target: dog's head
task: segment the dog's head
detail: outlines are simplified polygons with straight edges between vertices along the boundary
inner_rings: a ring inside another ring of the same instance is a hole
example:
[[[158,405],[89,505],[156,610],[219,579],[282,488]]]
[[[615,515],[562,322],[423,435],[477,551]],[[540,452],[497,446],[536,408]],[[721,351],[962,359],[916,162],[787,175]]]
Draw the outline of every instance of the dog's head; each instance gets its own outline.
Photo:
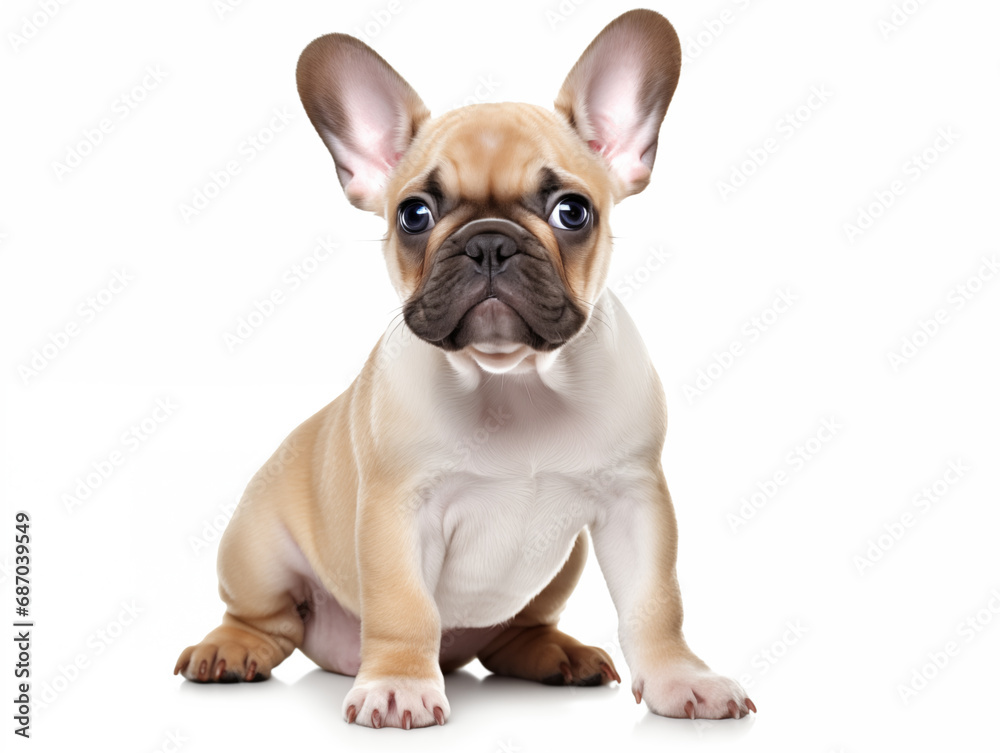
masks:
[[[467,350],[484,369],[501,371],[531,353],[557,350],[583,329],[606,280],[611,248],[608,211],[620,199],[642,190],[649,182],[661,123],[676,86],[682,54],[671,23],[655,12],[636,9],[616,19],[601,32],[570,71],[555,102],[555,112],[527,104],[481,104],[462,107],[433,120],[415,91],[376,52],[352,37],[336,33],[315,39],[302,53],[297,70],[298,89],[309,118],[333,155],[340,181],[351,203],[388,219],[385,253],[392,281],[402,300],[405,322],[417,336],[448,351]]]

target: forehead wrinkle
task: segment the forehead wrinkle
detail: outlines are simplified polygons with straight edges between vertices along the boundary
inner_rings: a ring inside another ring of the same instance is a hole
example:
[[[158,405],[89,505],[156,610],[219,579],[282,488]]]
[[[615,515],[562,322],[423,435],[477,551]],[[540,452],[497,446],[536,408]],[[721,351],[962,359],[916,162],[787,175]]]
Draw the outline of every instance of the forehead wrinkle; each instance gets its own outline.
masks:
[[[610,180],[600,160],[560,118],[544,108],[526,104],[503,103],[474,105],[445,113],[422,130],[428,135],[404,159],[394,187],[407,182],[407,177],[424,174],[428,164],[450,163],[453,180],[442,179],[442,187],[448,197],[458,187],[462,194],[481,201],[493,195],[502,200],[513,198],[499,194],[525,190],[538,184],[534,177],[523,174],[533,166],[560,166],[561,170],[573,174],[577,188],[586,187],[593,200],[605,205],[612,194]],[[481,148],[481,135],[485,131],[497,141],[488,149]],[[500,171],[515,165],[522,169],[520,176],[513,176],[508,169],[503,176]],[[501,177],[514,179],[500,181]]]
[[[543,168],[543,172],[548,171],[554,174],[560,185],[556,190],[566,190],[587,195],[591,194],[590,184],[586,180],[557,164],[550,164]]]
[[[424,172],[415,176],[406,182],[402,187],[399,192],[402,197],[417,192],[421,192],[433,194],[429,189],[429,183],[437,170],[435,167],[432,167]]]
[[[436,170],[427,166],[435,165],[441,187],[447,199],[460,203],[475,202],[480,205],[524,203],[525,194],[541,190],[546,171],[550,171],[560,180],[559,190],[585,194],[593,200],[596,208],[606,203],[609,193],[609,183],[596,158],[574,133],[562,133],[568,129],[549,112],[532,106],[477,105],[466,109],[446,113],[419,150],[421,169],[405,186],[408,190],[423,186],[423,182]]]
[[[491,200],[506,201],[520,196],[528,185],[527,172],[535,167],[548,150],[525,128],[523,122],[484,123],[470,118],[454,129],[448,144],[446,157],[461,198],[480,201]]]

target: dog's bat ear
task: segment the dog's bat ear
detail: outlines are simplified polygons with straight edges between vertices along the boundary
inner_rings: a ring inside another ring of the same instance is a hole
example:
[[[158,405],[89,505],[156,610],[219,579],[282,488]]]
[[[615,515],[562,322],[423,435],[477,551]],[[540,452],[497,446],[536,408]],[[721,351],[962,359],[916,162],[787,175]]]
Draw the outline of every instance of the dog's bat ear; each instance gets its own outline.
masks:
[[[380,214],[384,211],[384,189],[387,178],[409,146],[418,128],[429,116],[429,111],[411,86],[375,52],[361,41],[345,34],[329,34],[312,41],[300,56],[296,73],[299,95],[310,120],[333,155],[339,179],[348,199],[357,207]]]
[[[569,73],[555,102],[555,107],[593,150],[603,156],[617,184],[616,201],[642,190],[649,182],[655,157],[659,129],[677,84],[681,65],[681,47],[673,26],[662,15],[650,10],[632,10],[616,18],[595,38]]]

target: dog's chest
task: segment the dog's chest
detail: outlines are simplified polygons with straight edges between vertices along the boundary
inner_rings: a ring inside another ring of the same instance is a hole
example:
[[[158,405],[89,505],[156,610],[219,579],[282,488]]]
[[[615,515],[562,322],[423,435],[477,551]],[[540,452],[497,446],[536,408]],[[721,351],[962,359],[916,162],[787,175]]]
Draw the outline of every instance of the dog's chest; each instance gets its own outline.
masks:
[[[502,401],[480,407],[475,420],[456,423],[462,427],[436,456],[421,495],[420,534],[425,578],[433,591],[441,615],[443,628],[490,626],[511,618],[554,577],[564,562],[579,531],[594,519],[599,505],[608,503],[620,474],[616,467],[620,455],[608,442],[607,416],[561,411],[526,393],[522,401]]]
[[[433,588],[444,627],[486,627],[512,617],[526,602],[552,579],[567,556],[577,534],[593,516],[593,502],[573,493],[578,484],[547,472],[533,476],[490,477],[456,473],[442,482],[438,496],[422,527],[425,571]]]

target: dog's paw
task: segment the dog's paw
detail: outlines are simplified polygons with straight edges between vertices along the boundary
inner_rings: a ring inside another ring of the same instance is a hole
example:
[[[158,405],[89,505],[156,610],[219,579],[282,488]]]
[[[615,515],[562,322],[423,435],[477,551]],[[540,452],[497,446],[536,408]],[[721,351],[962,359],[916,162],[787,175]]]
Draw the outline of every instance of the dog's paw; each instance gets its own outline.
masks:
[[[536,670],[541,676],[540,681],[548,685],[596,686],[612,682],[620,683],[621,679],[610,656],[602,649],[577,643],[571,644],[552,643],[539,658],[539,664]]]
[[[450,713],[450,707],[444,692],[443,680],[437,679],[421,679],[401,677],[380,677],[367,680],[358,679],[345,698],[343,708],[344,716],[347,722],[375,728],[386,727],[396,727],[407,729],[445,723]]]
[[[706,668],[687,663],[676,663],[638,677],[634,680],[632,689],[638,703],[645,700],[649,709],[659,715],[676,718],[707,719],[741,718],[751,711],[756,712],[755,706],[739,683],[717,674]]]
[[[550,685],[595,686],[611,682],[622,682],[611,658],[603,649],[585,645],[552,626],[537,626],[529,628],[511,628],[508,634],[503,632],[496,641],[504,641],[499,649],[480,652],[479,658],[485,667],[496,674],[530,680]]]
[[[253,634],[238,628],[223,626],[210,633],[201,643],[184,649],[176,663],[174,673],[196,682],[249,682],[267,679],[273,667],[280,659],[276,657],[274,648]]]

